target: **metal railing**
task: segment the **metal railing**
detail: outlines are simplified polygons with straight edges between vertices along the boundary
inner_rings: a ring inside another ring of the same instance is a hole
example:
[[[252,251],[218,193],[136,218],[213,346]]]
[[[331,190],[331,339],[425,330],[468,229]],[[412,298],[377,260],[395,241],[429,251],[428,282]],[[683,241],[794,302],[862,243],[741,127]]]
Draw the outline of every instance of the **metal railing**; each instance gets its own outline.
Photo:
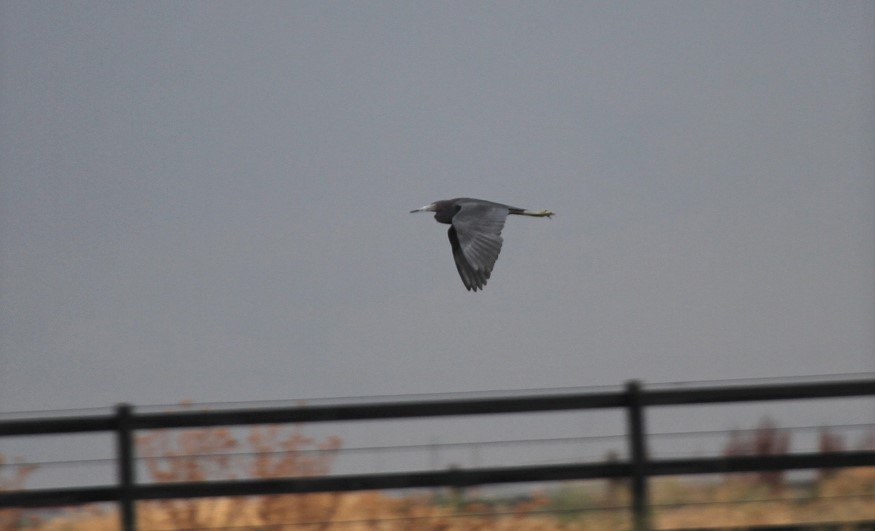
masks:
[[[648,458],[645,412],[650,407],[762,401],[875,396],[875,378],[824,382],[693,387],[678,389],[642,389],[638,382],[629,382],[622,391],[531,396],[397,402],[193,412],[137,413],[128,405],[119,405],[114,414],[56,418],[23,419],[0,421],[0,437],[99,432],[115,432],[117,484],[93,487],[49,488],[0,492],[0,508],[58,506],[103,502],[118,502],[122,529],[129,531],[136,529],[136,502],[140,500],[328,492],[437,487],[468,487],[477,485],[549,481],[622,478],[630,479],[635,529],[648,529],[648,478],[658,476],[875,466],[875,450],[755,456],[730,456],[699,458],[653,459]],[[135,474],[134,434],[140,430],[295,423],[332,422],[600,409],[625,408],[627,421],[628,460],[618,462],[459,469],[433,471],[173,483],[138,483]]]

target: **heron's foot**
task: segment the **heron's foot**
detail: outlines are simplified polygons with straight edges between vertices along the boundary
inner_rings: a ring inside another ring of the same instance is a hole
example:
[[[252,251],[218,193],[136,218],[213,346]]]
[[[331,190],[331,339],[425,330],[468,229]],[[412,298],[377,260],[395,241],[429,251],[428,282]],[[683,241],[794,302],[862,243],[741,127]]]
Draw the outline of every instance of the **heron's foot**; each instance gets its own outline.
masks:
[[[534,211],[530,210],[524,210],[520,212],[511,212],[523,215],[535,217],[547,217],[549,218],[556,214],[552,211],[546,210]]]

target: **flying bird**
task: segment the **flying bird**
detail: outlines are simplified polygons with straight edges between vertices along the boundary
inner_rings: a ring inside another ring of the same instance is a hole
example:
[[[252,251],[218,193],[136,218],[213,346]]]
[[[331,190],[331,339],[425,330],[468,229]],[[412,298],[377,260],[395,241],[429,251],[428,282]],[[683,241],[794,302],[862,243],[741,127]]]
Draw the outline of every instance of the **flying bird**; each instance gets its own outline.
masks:
[[[448,234],[458,272],[467,290],[476,291],[485,287],[500,252],[503,240],[501,234],[506,218],[510,214],[549,218],[555,214],[548,210],[533,211],[479,199],[465,198],[456,198],[447,200],[441,200],[411,211],[411,213],[426,211],[435,213],[434,217],[439,223],[450,224]]]

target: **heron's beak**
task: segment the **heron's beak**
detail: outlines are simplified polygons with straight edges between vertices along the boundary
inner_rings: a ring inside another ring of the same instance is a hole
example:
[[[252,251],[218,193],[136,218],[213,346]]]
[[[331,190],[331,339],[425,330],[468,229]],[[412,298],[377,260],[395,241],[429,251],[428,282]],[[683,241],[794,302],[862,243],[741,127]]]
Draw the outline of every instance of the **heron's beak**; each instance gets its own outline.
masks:
[[[432,211],[433,209],[433,204],[429,204],[417,209],[411,210],[410,213],[413,213],[427,211]]]

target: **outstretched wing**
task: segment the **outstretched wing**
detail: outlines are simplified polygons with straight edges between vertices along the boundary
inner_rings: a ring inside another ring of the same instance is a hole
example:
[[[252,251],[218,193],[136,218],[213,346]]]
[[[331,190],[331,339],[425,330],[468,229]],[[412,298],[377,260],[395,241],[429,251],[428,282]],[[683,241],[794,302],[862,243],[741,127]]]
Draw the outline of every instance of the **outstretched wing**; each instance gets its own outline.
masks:
[[[460,276],[468,290],[482,289],[490,276],[501,249],[503,241],[501,234],[508,212],[508,208],[502,205],[476,204],[463,204],[453,218],[448,234],[452,246],[454,259]]]

